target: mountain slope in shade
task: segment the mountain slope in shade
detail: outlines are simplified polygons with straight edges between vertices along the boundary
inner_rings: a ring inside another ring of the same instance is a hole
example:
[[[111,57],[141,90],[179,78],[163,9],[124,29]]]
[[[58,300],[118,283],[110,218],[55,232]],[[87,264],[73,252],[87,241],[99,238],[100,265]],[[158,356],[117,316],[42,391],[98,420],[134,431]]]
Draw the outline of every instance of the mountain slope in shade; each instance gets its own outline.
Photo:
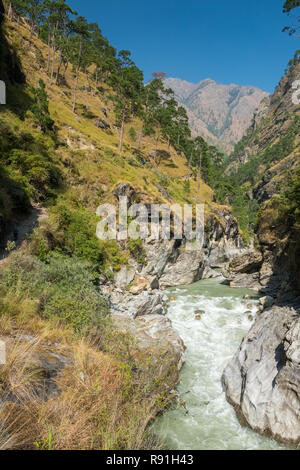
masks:
[[[255,87],[249,86],[238,86],[234,84],[225,85],[216,83],[213,79],[207,79],[195,84],[176,78],[168,78],[164,80],[166,86],[170,88],[174,91],[176,98],[187,110],[192,130],[194,135],[201,135],[212,144],[217,146],[225,152],[230,153],[233,149],[235,144],[240,141],[250,124],[254,113],[262,100],[269,94]]]

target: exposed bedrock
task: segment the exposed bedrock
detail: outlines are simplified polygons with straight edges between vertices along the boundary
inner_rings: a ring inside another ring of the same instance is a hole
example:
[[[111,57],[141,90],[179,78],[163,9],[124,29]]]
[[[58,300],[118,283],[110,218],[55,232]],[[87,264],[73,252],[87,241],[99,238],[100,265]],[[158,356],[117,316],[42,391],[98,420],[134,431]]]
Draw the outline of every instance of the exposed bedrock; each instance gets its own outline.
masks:
[[[286,443],[299,444],[300,440],[300,312],[299,308],[274,306],[263,312],[244,339],[235,356],[225,369],[222,380],[225,388],[228,401],[233,405],[241,423],[247,425],[257,432]]]

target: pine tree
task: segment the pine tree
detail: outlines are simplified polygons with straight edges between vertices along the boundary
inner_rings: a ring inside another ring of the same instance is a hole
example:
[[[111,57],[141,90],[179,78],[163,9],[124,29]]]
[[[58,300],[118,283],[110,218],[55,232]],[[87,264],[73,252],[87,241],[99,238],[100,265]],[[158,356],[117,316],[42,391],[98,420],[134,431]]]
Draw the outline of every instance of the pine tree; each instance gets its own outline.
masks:
[[[73,112],[76,113],[77,98],[77,94],[79,74],[82,64],[84,53],[87,46],[90,35],[89,31],[90,27],[85,17],[80,16],[70,22],[71,33],[72,35],[71,41],[72,53],[72,62],[75,67],[75,79],[73,101]]]
[[[35,88],[31,88],[34,98],[35,103],[31,106],[31,111],[41,127],[43,132],[49,131],[53,129],[54,121],[51,119],[49,111],[49,105],[47,93],[46,88],[45,82],[41,79],[39,81],[39,87]]]
[[[109,82],[115,93],[111,97],[114,103],[114,109],[116,116],[117,122],[120,127],[120,132],[119,151],[122,152],[125,123],[133,114],[136,114],[140,111],[142,104],[141,98],[143,86],[143,74],[133,62],[130,57],[130,51],[119,51],[119,66],[116,72],[111,75]]]

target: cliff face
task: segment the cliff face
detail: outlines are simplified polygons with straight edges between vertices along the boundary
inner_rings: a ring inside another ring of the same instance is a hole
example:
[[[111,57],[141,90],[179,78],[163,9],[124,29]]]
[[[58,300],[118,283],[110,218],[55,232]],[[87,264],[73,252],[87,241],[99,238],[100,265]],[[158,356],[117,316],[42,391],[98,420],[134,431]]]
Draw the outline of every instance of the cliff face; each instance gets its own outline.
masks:
[[[272,296],[265,299],[266,308],[243,341],[236,355],[224,371],[223,381],[228,401],[233,405],[240,420],[258,432],[285,442],[298,444],[300,437],[300,354],[300,238],[299,203],[300,174],[299,127],[300,106],[292,103],[293,83],[300,76],[300,63],[288,71],[271,97],[263,101],[246,136],[233,154],[229,171],[233,172],[238,168],[254,168],[256,172],[255,178],[256,184],[249,193],[249,197],[256,198],[260,205],[259,219],[256,231],[255,249],[250,250],[229,263],[224,271],[232,286],[245,286],[253,288]]]
[[[231,158],[231,165],[229,165],[229,170],[248,161],[250,157],[262,154],[270,145],[274,144],[289,133],[295,121],[295,116],[300,116],[300,105],[293,104],[293,95],[295,91],[292,86],[295,81],[299,79],[300,71],[300,63],[288,70],[282,78],[272,95],[264,98],[260,104],[253,118],[246,135],[237,146]],[[297,141],[299,143],[299,134]]]
[[[300,437],[300,359],[299,355],[300,347],[300,321],[299,310],[292,308],[286,308],[273,307],[262,314],[244,339],[234,358],[224,371],[223,380],[229,402],[233,405],[242,424],[246,424],[259,433],[289,443],[298,444]]]
[[[287,71],[277,87],[273,95],[263,101],[254,117],[246,136],[236,147],[227,171],[233,173],[238,169],[248,169],[249,175],[253,177],[255,184],[249,192],[249,197],[257,200],[260,206],[258,224],[256,230],[256,246],[263,256],[260,264],[256,270],[256,278],[258,282],[258,288],[262,288],[275,296],[279,298],[288,291],[300,292],[299,275],[300,268],[299,261],[299,230],[296,209],[291,214],[291,206],[296,203],[297,195],[297,182],[296,177],[300,162],[300,129],[299,125],[300,117],[300,105],[294,104],[293,99],[294,88],[293,84],[300,74],[300,63]],[[287,192],[293,187],[294,196],[287,196]],[[231,265],[230,269],[234,275],[234,269]]]
[[[227,85],[218,84],[214,80],[208,79],[202,81],[197,84],[193,84],[179,79],[169,78],[165,80],[166,87],[173,89],[179,102],[183,104],[187,109],[191,128],[195,135],[201,135],[212,144],[217,146],[225,152],[230,153],[233,149],[234,145],[241,139],[249,126],[254,113],[262,99],[269,95],[258,88],[247,86],[238,86],[233,84]]]

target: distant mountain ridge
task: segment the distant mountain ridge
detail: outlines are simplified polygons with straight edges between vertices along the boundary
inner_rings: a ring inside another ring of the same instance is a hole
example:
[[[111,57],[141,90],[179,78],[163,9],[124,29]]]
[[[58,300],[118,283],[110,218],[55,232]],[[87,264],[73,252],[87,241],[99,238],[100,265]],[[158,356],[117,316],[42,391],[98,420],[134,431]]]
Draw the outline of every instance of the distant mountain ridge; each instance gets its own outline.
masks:
[[[231,153],[236,143],[240,141],[250,124],[254,114],[260,103],[269,94],[253,86],[240,86],[233,84],[226,85],[220,84],[211,79],[205,79],[196,84],[183,80],[175,78],[164,78],[165,86],[170,88],[174,91],[176,98],[186,109],[188,114],[193,135],[201,135],[210,143],[217,146],[223,151],[227,153]]]

